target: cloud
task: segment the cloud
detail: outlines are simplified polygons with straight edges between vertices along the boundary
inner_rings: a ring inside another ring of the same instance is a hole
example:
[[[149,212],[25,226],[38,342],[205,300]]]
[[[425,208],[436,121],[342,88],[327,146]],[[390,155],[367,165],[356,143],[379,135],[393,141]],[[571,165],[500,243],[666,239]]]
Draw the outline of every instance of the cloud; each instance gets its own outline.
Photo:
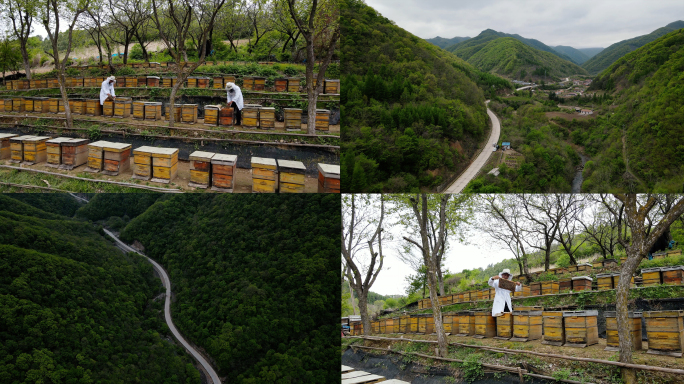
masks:
[[[678,1],[608,0],[584,0],[562,1],[536,0],[420,0],[366,0],[367,4],[406,30],[422,38],[467,36],[474,37],[487,28],[539,40],[550,46],[565,45],[577,48],[590,47],[606,47],[620,41],[649,33],[670,23],[684,18],[684,2]]]

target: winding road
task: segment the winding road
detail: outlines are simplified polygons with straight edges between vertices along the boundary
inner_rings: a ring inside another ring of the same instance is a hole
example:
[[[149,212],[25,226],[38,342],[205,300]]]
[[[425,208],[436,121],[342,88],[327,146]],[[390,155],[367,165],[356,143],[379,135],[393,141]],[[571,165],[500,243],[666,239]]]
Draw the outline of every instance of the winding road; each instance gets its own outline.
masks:
[[[484,147],[476,158],[468,167],[443,193],[460,193],[472,179],[474,179],[481,169],[487,162],[492,152],[493,145],[497,143],[499,139],[501,129],[499,120],[495,114],[487,107],[487,112],[492,122],[492,129],[488,140]],[[487,104],[491,101],[487,100]]]
[[[185,348],[203,367],[210,377],[212,384],[221,384],[221,381],[213,368],[205,358],[184,339],[173,323],[170,310],[171,296],[171,289],[170,280],[165,270],[156,262],[150,258],[119,240],[118,237],[108,230],[107,229],[103,229],[105,233],[106,233],[114,239],[121,248],[129,252],[135,252],[146,258],[153,266],[161,278],[163,285],[166,289],[164,310],[166,323],[175,337]],[[71,195],[77,198],[77,196]]]

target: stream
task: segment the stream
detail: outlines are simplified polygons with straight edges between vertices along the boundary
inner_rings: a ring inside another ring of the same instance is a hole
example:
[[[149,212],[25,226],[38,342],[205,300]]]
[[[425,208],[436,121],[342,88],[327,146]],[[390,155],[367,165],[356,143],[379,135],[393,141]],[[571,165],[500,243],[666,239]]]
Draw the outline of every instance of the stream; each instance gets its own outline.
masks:
[[[589,160],[589,157],[581,153],[578,153],[581,158],[581,169],[577,170],[574,178],[572,182],[572,187],[571,192],[574,193],[580,193],[581,191],[581,186],[583,182],[583,175],[582,175],[585,163]]]

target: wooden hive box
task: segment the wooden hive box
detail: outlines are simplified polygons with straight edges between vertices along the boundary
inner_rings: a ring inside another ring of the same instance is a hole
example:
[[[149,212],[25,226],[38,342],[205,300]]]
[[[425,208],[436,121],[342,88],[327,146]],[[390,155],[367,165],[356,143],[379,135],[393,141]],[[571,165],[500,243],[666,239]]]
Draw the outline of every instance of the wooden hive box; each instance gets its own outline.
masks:
[[[592,290],[592,284],[593,280],[591,277],[587,276],[577,276],[572,278],[572,289],[573,291],[577,291]]]
[[[598,342],[598,330],[597,321],[598,311],[592,310],[588,311],[563,311],[566,343],[562,346],[571,347],[577,347],[582,348],[599,343]]]
[[[11,158],[11,150],[10,139],[19,135],[15,134],[3,133],[0,133],[0,159],[7,159]]]
[[[241,112],[242,114],[242,127],[256,128],[259,124],[259,109],[260,109],[258,105],[245,104]]]
[[[475,334],[475,319],[474,312],[470,311],[458,311],[456,314],[458,318],[458,329],[457,336],[471,336]]]
[[[590,271],[592,268],[592,264],[588,263],[577,264],[577,271]]]
[[[606,273],[602,274],[598,274],[596,275],[597,279],[597,284],[598,290],[604,290],[613,289],[613,284],[612,273]]]
[[[661,252],[657,252],[653,253],[653,259],[661,259],[666,257],[667,255],[667,253],[663,251],[659,251]],[[622,258],[621,259],[622,261]]]
[[[473,301],[477,301],[482,300],[482,291],[480,290],[478,290],[471,293],[471,300]]]
[[[159,87],[160,85],[160,77],[156,76],[147,76],[146,79],[146,86],[149,87]]]
[[[385,334],[386,332],[386,320],[384,319],[380,319],[379,322],[379,329],[381,334]]]
[[[254,77],[250,76],[245,76],[243,79],[243,85],[242,89],[246,91],[250,91],[254,90]]]
[[[83,86],[86,87],[95,87],[97,86],[96,82],[96,78],[92,77],[85,77],[83,81]]]
[[[34,89],[38,88],[37,85],[37,83],[35,79],[29,81],[29,87],[30,89]]]
[[[681,285],[684,281],[684,266],[679,265],[681,266],[665,267],[661,268],[662,278],[664,285]]]
[[[668,256],[673,256],[680,255],[682,254],[682,250],[680,249],[674,249],[666,252]]]
[[[20,136],[10,137],[10,149],[11,151],[10,162],[15,163],[21,163],[24,159],[24,140],[33,137],[35,137],[31,135],[24,135]]]
[[[541,282],[534,282],[530,284],[530,296],[537,296],[541,295]]]
[[[603,262],[603,266],[606,267],[616,266],[617,264],[617,260],[613,259],[605,259]]]
[[[380,322],[378,321],[375,321],[371,322],[372,333],[377,334],[381,333],[380,332]]]
[[[326,79],[324,83],[324,93],[327,94],[339,94],[340,92],[340,80],[334,79],[328,80],[330,79]]]
[[[222,76],[215,76],[211,79],[213,80],[212,87],[214,89],[224,89],[225,84]]]
[[[114,102],[114,117],[121,118],[127,118],[130,116],[132,103],[132,99],[129,98],[117,97]]]
[[[619,340],[616,313],[615,311],[606,311],[605,313],[606,323],[606,348],[603,350],[610,351],[619,351]],[[629,330],[632,341],[633,350],[642,350],[642,312],[628,312],[629,326]]]
[[[32,97],[24,97],[22,100],[23,107],[24,111],[29,112],[34,112],[34,98]]]
[[[220,109],[219,124],[219,125],[224,126],[233,126],[234,121],[233,117],[234,109],[231,107],[223,107]]]
[[[431,334],[435,333],[435,328],[434,319],[433,315],[422,315],[425,317],[426,321],[426,329],[425,334]]]
[[[279,193],[304,193],[306,168],[303,162],[277,159],[279,178]]]
[[[71,140],[71,138],[63,137],[58,137],[46,141],[47,163],[49,167],[57,168],[61,165],[62,159],[62,150],[61,143],[67,141]]]
[[[39,79],[37,80],[36,81],[36,88],[43,89],[47,88],[47,80],[45,79]]]
[[[198,77],[197,80],[197,87],[200,88],[207,89],[209,88],[209,84],[211,80],[211,78],[207,77]]]
[[[182,122],[185,123],[193,124],[197,123],[197,118],[198,104],[182,104],[181,116]]]
[[[599,260],[600,261],[594,261],[592,264],[593,267],[596,268],[602,268],[603,266],[603,262]]]
[[[496,339],[508,340],[513,337],[513,313],[504,313],[503,315],[496,317]]]
[[[160,63],[158,62],[149,62],[148,65],[149,63],[149,68],[156,68],[160,67]]]
[[[197,77],[188,77],[186,80],[186,87],[189,88],[197,88]]]
[[[642,312],[646,322],[646,326],[648,342],[648,349],[647,353],[652,354],[681,357],[684,347],[684,310],[673,310],[669,311],[652,311]]]
[[[23,102],[23,98],[21,97],[13,97],[12,100],[12,111],[15,112],[24,112],[24,109],[25,105]]]
[[[256,91],[264,91],[265,89],[265,80],[267,80],[263,77],[254,77],[254,81],[253,90]]]
[[[300,78],[289,77],[291,78],[287,78],[288,82],[288,92],[293,92],[298,93],[300,89],[300,82],[301,82]]]
[[[103,76],[99,76],[97,77],[96,78],[96,85],[98,88],[102,86],[101,85],[105,80],[108,77]]]
[[[137,148],[133,150],[134,162],[133,178],[143,180],[150,180],[152,176],[152,151],[156,150],[156,147],[143,146]]]
[[[158,121],[162,119],[162,102],[145,102],[144,109],[145,120]]]
[[[387,318],[389,319],[385,319],[385,333],[394,333],[394,319],[392,318]]]
[[[19,79],[20,89],[30,89],[30,81],[26,79]]]
[[[82,77],[75,77],[73,78],[72,79],[72,87],[83,87],[84,85],[84,78]]]
[[[316,109],[315,124],[315,129],[317,130],[324,131],[328,131],[329,129],[329,123],[330,111],[325,109]]]
[[[523,297],[531,296],[531,289],[529,285],[525,285],[522,287],[522,291],[520,292],[520,296],[525,296]]]
[[[612,275],[613,283],[613,287],[616,288],[620,279],[620,273],[613,273]],[[634,278],[634,276],[632,276],[631,279],[630,287],[635,287]]]
[[[88,146],[89,140],[87,139],[73,138],[69,140],[61,143],[61,149],[62,157],[60,169],[70,170],[87,163],[89,151]]]
[[[11,98],[5,98],[3,102],[4,111],[7,112],[12,112],[13,107],[13,103]]]
[[[410,324],[410,320],[409,322],[410,317],[407,315],[402,315],[404,316],[400,316],[397,320],[399,325],[398,326],[397,332],[400,333],[407,333],[409,332]]]
[[[59,84],[57,79],[55,78],[51,78],[53,79],[47,79],[47,88],[59,88]]]
[[[567,267],[567,271],[571,273],[576,272],[577,272],[578,268],[577,265],[572,265]]]
[[[502,278],[498,279],[498,286],[500,289],[504,289],[509,291],[511,292],[515,292],[516,288],[516,283],[510,280],[509,280]]]
[[[134,88],[138,86],[138,78],[135,76],[126,76],[125,79],[125,87],[130,88]]]
[[[161,87],[167,88],[171,88],[173,82],[171,77],[164,77],[162,78],[161,79]]]
[[[277,189],[278,173],[276,160],[271,158],[251,157],[252,173],[252,193],[275,193]]]
[[[417,333],[418,331],[418,317],[414,315],[411,315],[409,321],[409,333]]]
[[[83,115],[87,114],[87,101],[84,99],[72,99],[74,104],[70,104],[70,108],[73,105],[72,112],[76,114]]]
[[[539,340],[542,336],[542,310],[515,310],[513,313],[513,336],[510,341],[515,341],[526,342],[532,340]]]
[[[204,124],[211,126],[218,126],[219,118],[220,111],[221,107],[220,105],[206,105],[204,108]]]
[[[642,286],[653,286],[662,284],[662,274],[661,267],[655,267],[651,268],[645,268],[641,270],[642,278]]]
[[[147,85],[147,76],[138,76],[137,79],[136,86],[139,87],[146,87]]]
[[[110,100],[105,100],[103,104],[102,105],[102,115],[105,116],[113,117],[114,115],[114,101]]]
[[[211,159],[216,153],[200,151],[195,151],[189,155],[190,165],[190,181],[189,186],[197,188],[207,188],[211,186]]]
[[[151,181],[168,184],[176,177],[177,173],[179,148],[155,148],[151,151],[152,159],[152,177]]]
[[[565,333],[563,311],[542,311],[543,329],[543,339],[542,344],[557,346],[562,346],[565,342]]]
[[[496,336],[496,320],[489,311],[483,311],[474,313],[475,321],[475,335],[472,336],[475,338],[492,338]]]
[[[279,79],[275,79],[274,85],[276,93],[277,92],[287,92],[288,81],[287,78],[277,78]]]
[[[89,99],[85,101],[86,111],[86,115],[91,116],[101,116],[102,114],[102,105],[100,105],[100,100],[98,99]]]
[[[283,108],[284,113],[285,127],[287,131],[300,131],[302,123],[302,109],[296,108]]]
[[[262,129],[275,129],[275,107],[261,107],[259,110],[259,127]]]
[[[452,328],[454,315],[450,313],[445,313],[443,314],[442,315],[442,322],[445,333],[450,333],[452,332]]]
[[[237,79],[236,75],[229,74],[227,75],[223,75],[223,86],[229,82],[236,83],[236,79]]]
[[[115,176],[122,172],[130,169],[130,158],[132,146],[131,144],[121,143],[110,143],[104,147],[104,164],[102,173],[108,175]]]
[[[88,154],[87,167],[84,171],[96,173],[99,172],[103,169],[104,159],[104,147],[112,143],[105,141],[99,141],[88,144]]]
[[[567,278],[569,279],[563,279],[558,281],[559,287],[559,291],[560,293],[567,292],[571,291],[573,289],[572,286],[572,278]]]
[[[318,193],[340,193],[340,166],[328,164],[319,163],[317,164],[318,174]]]
[[[490,300],[490,296],[489,289],[487,288],[482,290],[481,289],[480,299],[483,300]]]
[[[47,136],[31,136],[33,137],[26,138],[22,140],[23,144],[23,160],[22,164],[31,165],[44,162],[47,160],[47,148],[46,141],[51,138]]]
[[[143,101],[134,101],[133,103],[132,101],[133,113],[133,118],[136,119],[143,120],[145,117],[145,102]]]
[[[447,305],[447,298],[449,298],[445,295],[446,296],[439,296],[439,304],[440,306]],[[282,185],[281,188],[282,190]]]

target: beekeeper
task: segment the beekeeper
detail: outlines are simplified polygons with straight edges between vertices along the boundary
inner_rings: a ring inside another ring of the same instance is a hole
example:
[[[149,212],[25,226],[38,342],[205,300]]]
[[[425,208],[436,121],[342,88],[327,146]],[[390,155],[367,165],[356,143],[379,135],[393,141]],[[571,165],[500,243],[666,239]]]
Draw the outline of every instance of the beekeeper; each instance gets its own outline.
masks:
[[[102,106],[106,100],[114,100],[116,96],[115,95],[114,85],[116,82],[115,76],[110,76],[103,81],[101,87],[100,98],[100,102]]]
[[[499,279],[510,279],[510,269],[505,269],[497,276],[490,277],[487,284],[495,289],[495,296],[493,301],[492,316],[497,317],[502,315],[506,312],[512,312],[512,307],[510,295],[510,291],[499,287]],[[515,287],[516,292],[522,291],[522,286],[520,282],[515,282],[516,288]]]
[[[234,110],[234,117],[235,125],[241,125],[241,111],[244,106],[243,96],[241,90],[237,85],[232,82],[228,82],[225,87],[227,91],[227,103],[229,107],[232,106]]]

